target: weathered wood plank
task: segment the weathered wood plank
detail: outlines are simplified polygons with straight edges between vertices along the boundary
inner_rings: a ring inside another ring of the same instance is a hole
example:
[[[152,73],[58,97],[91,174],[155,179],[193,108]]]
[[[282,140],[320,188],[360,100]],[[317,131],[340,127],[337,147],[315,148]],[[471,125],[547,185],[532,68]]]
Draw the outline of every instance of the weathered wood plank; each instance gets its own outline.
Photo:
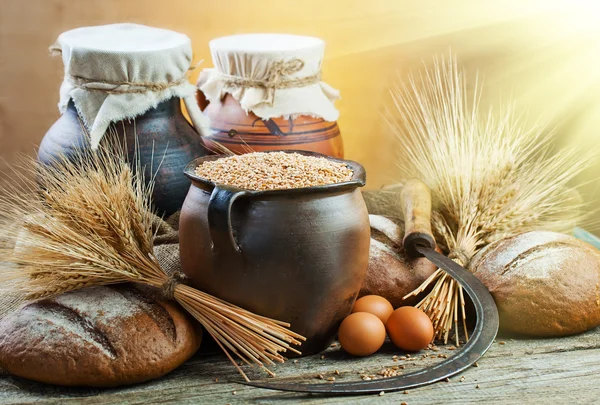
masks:
[[[342,403],[392,403],[425,404],[434,403],[459,404],[485,402],[489,404],[524,403],[600,403],[600,329],[582,335],[559,339],[523,340],[499,339],[479,363],[479,367],[472,368],[463,374],[464,381],[458,376],[447,382],[412,390],[407,394],[395,393],[382,396],[330,397],[282,393],[249,388],[230,381],[240,380],[231,366],[222,356],[197,356],[172,373],[159,380],[126,388],[105,390],[69,389],[47,386],[5,376],[0,377],[0,404],[11,404],[29,402],[71,404],[106,404],[118,402],[128,404],[171,403],[194,404],[275,403],[290,402],[335,404]],[[360,373],[375,374],[384,367],[403,365],[406,373],[441,360],[429,356],[442,354],[453,355],[455,351],[443,349],[438,352],[426,351],[428,358],[417,355],[405,360],[393,361],[392,355],[404,355],[388,344],[380,354],[359,360],[348,356],[336,348],[330,350],[323,358],[316,356],[290,361],[274,368],[280,379],[301,381],[320,382],[314,377],[320,374],[336,377],[338,381],[357,380]],[[253,379],[265,378],[259,370],[249,373]],[[340,374],[333,374],[336,369]]]

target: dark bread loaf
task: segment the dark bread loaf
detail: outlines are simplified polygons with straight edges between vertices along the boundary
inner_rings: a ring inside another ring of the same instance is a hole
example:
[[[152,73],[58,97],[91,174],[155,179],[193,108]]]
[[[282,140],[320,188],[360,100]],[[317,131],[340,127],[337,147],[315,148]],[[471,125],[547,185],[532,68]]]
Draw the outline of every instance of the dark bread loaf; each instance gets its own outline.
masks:
[[[150,290],[139,288],[129,283],[111,286],[92,287],[66,293],[59,296],[26,305],[0,322],[0,366],[15,375],[40,382],[71,386],[93,386],[104,387],[132,384],[160,377],[179,366],[197,351],[201,340],[200,327],[176,303],[157,298]]]
[[[394,308],[407,305],[415,305],[422,297],[410,297],[403,301],[403,297],[413,291],[438,268],[425,258],[412,259],[408,256],[402,246],[404,231],[403,227],[389,218],[377,215],[370,215],[371,229],[372,233],[368,269],[359,296],[374,294],[388,299]]]
[[[582,332],[600,325],[600,252],[590,245],[567,235],[551,232],[536,231],[525,233],[493,243],[481,251],[471,262],[470,269],[487,287],[495,299],[500,315],[500,329],[505,332],[538,337],[563,336]]]

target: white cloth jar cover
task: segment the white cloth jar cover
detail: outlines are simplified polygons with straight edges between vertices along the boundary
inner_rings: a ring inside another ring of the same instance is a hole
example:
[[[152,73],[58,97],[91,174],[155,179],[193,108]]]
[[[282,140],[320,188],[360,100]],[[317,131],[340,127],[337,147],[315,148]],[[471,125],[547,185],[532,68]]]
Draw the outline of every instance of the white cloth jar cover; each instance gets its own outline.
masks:
[[[96,148],[111,123],[134,118],[155,107],[160,103],[174,97],[183,99],[190,117],[199,134],[209,134],[210,123],[200,110],[195,99],[196,87],[187,81],[187,75],[192,63],[191,40],[185,35],[173,31],[134,24],[115,24],[110,25],[78,28],[62,33],[50,50],[62,53],[65,75],[60,91],[59,109],[63,114],[70,100],[72,100],[84,124],[90,133],[92,149]]]
[[[322,118],[327,121],[337,121],[340,112],[333,106],[333,101],[340,98],[339,92],[321,80],[321,67],[325,44],[320,38],[282,34],[242,34],[214,39],[209,43],[215,68],[203,70],[198,81],[198,86],[209,102],[218,102],[227,94],[231,94],[246,112],[252,112],[262,119],[308,115]]]

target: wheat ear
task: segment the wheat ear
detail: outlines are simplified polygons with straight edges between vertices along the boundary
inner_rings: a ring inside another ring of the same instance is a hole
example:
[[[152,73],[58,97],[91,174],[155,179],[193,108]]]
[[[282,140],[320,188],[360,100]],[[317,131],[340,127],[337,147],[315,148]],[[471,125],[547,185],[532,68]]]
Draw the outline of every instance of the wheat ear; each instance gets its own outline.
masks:
[[[270,373],[265,367],[285,360],[282,354],[287,351],[299,353],[294,347],[300,345],[304,338],[288,329],[291,325],[257,315],[181,283],[182,279],[165,273],[154,255],[152,224],[155,218],[150,209],[151,182],[145,183],[141,170],[132,170],[123,148],[103,146],[96,152],[80,152],[80,155],[58,159],[47,166],[30,159],[20,166],[25,170],[17,173],[18,182],[6,186],[0,197],[0,229],[6,229],[3,236],[8,247],[0,250],[0,261],[3,265],[0,275],[0,294],[19,292],[30,300],[46,297],[89,286],[129,282],[139,282],[162,289],[166,297],[175,299],[201,323],[223,349],[244,378],[248,378],[232,357],[230,352],[248,364],[256,364]]]
[[[575,148],[567,148],[551,154],[552,133],[540,125],[527,126],[511,105],[502,109],[483,111],[480,106],[481,85],[476,75],[472,83],[468,83],[466,70],[459,69],[455,56],[435,58],[432,66],[426,66],[418,75],[412,74],[407,82],[398,82],[391,90],[392,106],[386,118],[392,132],[399,142],[397,165],[399,170],[399,182],[414,177],[421,179],[431,190],[434,207],[432,225],[438,244],[447,255],[461,265],[468,267],[472,258],[484,247],[494,241],[520,233],[540,229],[562,232],[571,232],[574,226],[585,219],[583,205],[571,186],[572,180],[591,164],[597,151],[582,151]],[[458,345],[458,316],[462,319],[464,333],[467,338],[463,289],[444,273],[438,270],[410,295],[418,295],[434,283],[433,288],[418,305],[433,319],[436,337],[447,342],[450,330],[454,329]]]

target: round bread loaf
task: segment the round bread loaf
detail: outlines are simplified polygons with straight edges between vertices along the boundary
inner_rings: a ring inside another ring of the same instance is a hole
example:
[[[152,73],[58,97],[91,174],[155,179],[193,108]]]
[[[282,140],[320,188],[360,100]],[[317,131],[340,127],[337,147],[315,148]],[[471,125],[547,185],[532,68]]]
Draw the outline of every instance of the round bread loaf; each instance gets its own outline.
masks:
[[[142,289],[130,284],[85,288],[26,305],[0,321],[0,366],[14,375],[45,383],[70,386],[88,386],[107,387],[137,383],[159,377],[173,370],[193,355],[199,347],[201,339],[200,327],[174,302],[156,298],[149,289]]]
[[[583,332],[600,325],[600,252],[593,247],[571,236],[552,232],[535,231],[522,234],[493,243],[484,249],[471,261],[470,269],[486,286],[493,296],[498,307],[500,318],[500,327],[503,332],[539,337],[562,336]]]
[[[381,296],[389,300],[394,308],[407,305],[415,305],[422,297],[410,297],[405,300],[402,298],[418,287],[438,268],[425,258],[410,258],[403,249],[402,244],[404,233],[403,228],[391,219],[377,215],[370,215],[371,230],[372,232],[368,270],[360,292],[359,297],[372,294]]]

